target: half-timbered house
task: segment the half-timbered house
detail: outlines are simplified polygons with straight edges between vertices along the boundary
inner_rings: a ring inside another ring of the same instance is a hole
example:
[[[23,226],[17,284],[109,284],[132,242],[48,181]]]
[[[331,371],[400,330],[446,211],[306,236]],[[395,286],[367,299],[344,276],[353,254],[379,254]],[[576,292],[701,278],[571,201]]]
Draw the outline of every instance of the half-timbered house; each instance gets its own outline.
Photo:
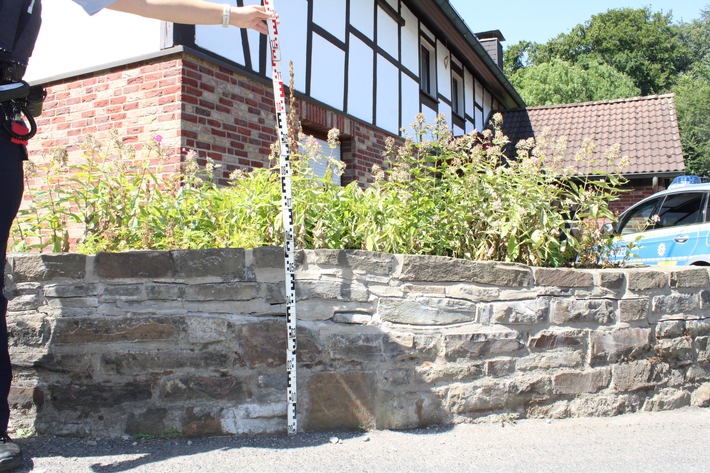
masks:
[[[38,121],[40,132],[30,147],[34,155],[55,147],[67,147],[72,155],[80,139],[87,134],[100,136],[115,128],[125,142],[140,144],[161,134],[163,144],[174,148],[178,160],[182,149],[194,149],[200,157],[220,162],[224,178],[238,167],[257,167],[267,165],[271,144],[276,140],[267,38],[255,32],[217,26],[188,26],[142,19],[106,10],[89,19],[68,0],[45,2],[45,24],[29,74],[30,81],[45,83],[49,92],[43,115]],[[491,111],[524,107],[523,101],[505,77],[501,67],[500,32],[490,31],[477,37],[446,0],[280,0],[276,5],[280,15],[280,31],[284,78],[289,78],[288,64],[292,61],[298,114],[306,132],[320,139],[333,126],[341,131],[341,146],[336,155],[348,165],[342,182],[366,182],[372,165],[381,162],[387,136],[400,136],[421,112],[432,124],[437,114],[444,114],[455,135],[483,128]],[[238,4],[259,3],[239,0]]]

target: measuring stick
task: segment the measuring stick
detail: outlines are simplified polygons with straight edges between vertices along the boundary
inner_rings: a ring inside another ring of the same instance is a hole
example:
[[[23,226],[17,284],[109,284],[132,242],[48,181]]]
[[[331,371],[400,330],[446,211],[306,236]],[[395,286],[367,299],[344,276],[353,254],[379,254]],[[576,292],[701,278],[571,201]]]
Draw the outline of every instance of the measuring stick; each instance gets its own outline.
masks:
[[[275,107],[280,147],[280,157],[279,161],[282,199],[282,214],[285,239],[285,279],[286,301],[287,341],[287,354],[286,359],[288,380],[287,385],[287,401],[288,405],[287,420],[288,435],[294,435],[297,431],[297,418],[296,414],[297,396],[296,369],[297,365],[296,350],[297,346],[296,333],[297,328],[295,278],[295,255],[292,200],[291,171],[284,86],[281,69],[281,58],[278,34],[278,24],[276,19],[269,19],[267,23],[269,40],[270,45]],[[275,12],[273,0],[264,0],[264,5],[269,12]]]

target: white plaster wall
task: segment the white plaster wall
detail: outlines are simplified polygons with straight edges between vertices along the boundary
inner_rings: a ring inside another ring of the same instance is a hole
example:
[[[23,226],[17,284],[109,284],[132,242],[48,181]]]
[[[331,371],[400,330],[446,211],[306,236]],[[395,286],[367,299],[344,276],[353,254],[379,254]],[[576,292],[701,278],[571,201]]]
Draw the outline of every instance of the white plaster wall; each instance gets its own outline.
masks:
[[[401,29],[402,41],[402,46],[401,59],[402,65],[418,76],[419,74],[419,44],[418,19],[410,10],[403,5],[402,8],[402,16],[405,21],[405,26]]]
[[[350,37],[350,49],[348,75],[348,103],[347,112],[356,117],[371,123],[373,119],[373,98],[374,82],[368,78],[373,77],[373,68],[374,54],[372,49],[352,34]]]
[[[294,61],[294,80],[296,91],[305,92],[306,88],[307,54],[307,34],[308,4],[307,0],[282,0],[276,5],[280,16],[279,32],[281,36],[282,72],[285,84],[289,84],[289,62]]]
[[[450,61],[449,55],[450,53],[443,43],[437,41],[436,55],[437,75],[437,85],[439,94],[440,94],[448,99],[451,97],[451,78],[449,61]]]
[[[58,75],[64,74],[145,54],[160,51],[161,42],[161,22],[109,10],[104,10],[93,16],[87,15],[84,10],[71,0],[49,0],[43,2],[43,23],[25,79],[31,82],[35,82]]]
[[[406,75],[402,74],[402,122],[401,126],[405,129],[405,134],[411,134],[412,130],[410,125],[413,123],[416,116],[419,112],[419,104],[420,90],[418,81],[415,80]]]
[[[492,107],[492,97],[490,93],[486,90],[484,90],[483,111],[483,120],[488,120]],[[488,123],[484,122],[481,127],[482,128],[488,125]]]
[[[344,107],[345,52],[317,34],[313,33],[313,43],[311,77],[311,96],[317,100],[340,110]]]
[[[397,60],[399,59],[399,55],[398,51],[399,47],[399,26],[382,8],[378,6],[377,11],[377,24],[378,36],[377,34],[378,45],[385,51]]]
[[[396,67],[386,59],[378,55],[377,62],[377,82],[376,125],[394,134],[398,134],[399,130],[399,112],[400,108],[399,99],[399,73]]]
[[[346,1],[322,0],[314,0],[313,13],[313,21],[340,40],[344,42],[346,37],[345,21]]]
[[[374,39],[374,0],[351,0],[350,9],[350,23],[368,38],[370,39]]]

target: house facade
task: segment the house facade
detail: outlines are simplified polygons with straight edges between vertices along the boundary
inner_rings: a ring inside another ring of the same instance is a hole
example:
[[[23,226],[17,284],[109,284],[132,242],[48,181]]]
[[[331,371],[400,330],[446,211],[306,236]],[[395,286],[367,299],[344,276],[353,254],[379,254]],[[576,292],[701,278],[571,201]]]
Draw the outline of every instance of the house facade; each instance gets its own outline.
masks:
[[[322,139],[333,126],[341,131],[341,146],[336,155],[348,166],[341,182],[366,182],[373,164],[381,163],[387,137],[403,135],[420,112],[431,122],[442,113],[456,135],[483,128],[491,110],[523,108],[525,104],[503,74],[497,55],[501,35],[487,32],[480,42],[446,0],[283,0],[276,5],[279,12],[283,76],[289,78],[289,62],[293,63],[294,91],[297,112],[306,133]],[[134,34],[143,40],[130,48],[114,38],[105,38],[97,31],[83,47],[106,48],[110,62],[102,63],[100,54],[92,56],[92,63],[73,66],[71,61],[59,61],[55,69],[29,69],[31,83],[43,83],[49,91],[43,114],[38,120],[39,131],[29,148],[35,159],[57,148],[67,148],[70,159],[79,154],[78,144],[88,133],[100,138],[115,129],[123,141],[138,147],[160,135],[162,145],[171,149],[173,160],[180,162],[186,149],[194,149],[202,160],[209,158],[221,164],[219,177],[226,179],[234,169],[268,166],[271,144],[276,141],[273,98],[267,38],[254,32],[210,26],[188,26],[141,19],[114,12],[102,12],[94,17],[79,20]],[[40,35],[36,60],[43,66],[56,56],[52,51],[66,51],[63,41],[74,41],[70,33],[66,38]],[[84,14],[76,9],[51,11],[58,6],[49,1],[44,18],[50,31],[54,15]],[[87,53],[75,56],[86,61]],[[109,22],[102,15],[112,15]]]

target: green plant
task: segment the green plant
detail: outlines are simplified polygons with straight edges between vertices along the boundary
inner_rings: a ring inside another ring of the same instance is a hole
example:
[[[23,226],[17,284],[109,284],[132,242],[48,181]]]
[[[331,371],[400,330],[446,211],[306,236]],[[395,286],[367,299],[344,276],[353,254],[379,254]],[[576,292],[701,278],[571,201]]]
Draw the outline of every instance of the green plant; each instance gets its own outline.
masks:
[[[362,249],[381,252],[438,255],[478,260],[508,261],[538,266],[599,266],[615,240],[601,232],[599,221],[614,219],[607,204],[618,197],[623,180],[618,173],[579,176],[558,167],[563,148],[542,138],[517,145],[517,159],[509,159],[502,151],[509,141],[500,131],[497,116],[492,129],[454,138],[442,117],[430,126],[420,115],[413,125],[413,135],[399,144],[389,140],[385,165],[373,168],[372,185],[364,189],[355,182],[343,187],[332,183],[332,173],[343,172],[340,164],[334,161],[326,177],[314,178],[309,161],[326,155],[314,141],[300,135],[298,152],[292,156],[295,242],[302,248]],[[69,249],[71,224],[75,227],[75,248],[81,252],[224,247],[253,247],[284,244],[279,172],[276,167],[233,172],[228,186],[216,185],[214,175],[217,166],[210,161],[199,167],[195,151],[185,151],[180,172],[165,172],[165,151],[158,140],[145,146],[142,155],[113,135],[106,146],[89,137],[83,144],[80,163],[50,162],[48,169],[51,185],[45,192],[30,191],[32,203],[18,218],[19,247],[56,251]],[[334,129],[329,136],[330,146],[336,146],[339,132]],[[590,149],[580,150],[579,159],[587,159]]]

